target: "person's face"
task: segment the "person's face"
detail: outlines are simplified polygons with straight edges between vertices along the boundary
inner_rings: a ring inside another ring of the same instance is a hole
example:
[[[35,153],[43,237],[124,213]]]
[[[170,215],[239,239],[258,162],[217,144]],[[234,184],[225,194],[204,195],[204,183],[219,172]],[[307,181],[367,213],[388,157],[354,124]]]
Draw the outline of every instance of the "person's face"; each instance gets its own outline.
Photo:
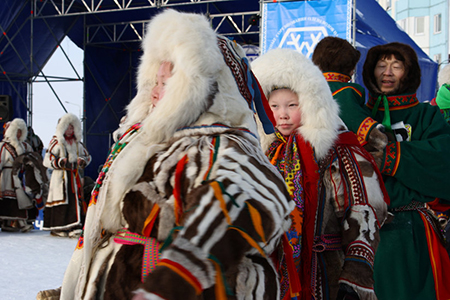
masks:
[[[74,132],[74,128],[72,124],[70,124],[66,130],[65,132],[65,136],[69,137],[73,136]]]
[[[390,94],[394,93],[398,90],[400,86],[400,82],[403,77],[405,72],[405,68],[403,62],[396,59],[394,55],[390,56],[382,59],[380,59],[377,63],[375,67],[374,73],[377,85],[380,90],[385,94]]]
[[[165,86],[167,79],[171,77],[172,75],[172,64],[169,62],[162,62],[157,73],[156,83],[152,90],[151,95],[153,107],[154,106],[158,105],[157,104],[165,94]]]
[[[17,135],[17,139],[20,139],[22,135],[22,131],[23,130],[19,129],[17,131],[16,137]]]
[[[288,136],[296,129],[301,126],[301,113],[299,107],[299,99],[296,93],[288,89],[279,89],[274,91],[270,93],[269,98],[269,105],[274,115],[276,122],[276,127],[284,136]]]

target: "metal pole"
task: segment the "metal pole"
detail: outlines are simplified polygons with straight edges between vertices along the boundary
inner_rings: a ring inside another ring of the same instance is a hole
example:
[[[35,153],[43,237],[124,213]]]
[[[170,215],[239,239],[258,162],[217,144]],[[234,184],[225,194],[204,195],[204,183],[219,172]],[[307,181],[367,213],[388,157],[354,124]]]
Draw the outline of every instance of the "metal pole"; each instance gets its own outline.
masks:
[[[352,22],[352,44],[355,48],[356,46],[356,0],[353,0],[353,5]]]

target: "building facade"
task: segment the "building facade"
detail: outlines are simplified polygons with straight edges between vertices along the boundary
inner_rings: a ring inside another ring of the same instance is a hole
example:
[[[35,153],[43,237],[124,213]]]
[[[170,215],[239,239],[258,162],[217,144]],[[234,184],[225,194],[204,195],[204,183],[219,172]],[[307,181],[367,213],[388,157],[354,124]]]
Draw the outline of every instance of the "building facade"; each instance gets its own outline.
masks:
[[[450,0],[377,0],[382,7],[386,10],[397,23],[416,43],[432,59],[438,63],[440,67],[449,64],[450,55],[449,40],[449,6]]]

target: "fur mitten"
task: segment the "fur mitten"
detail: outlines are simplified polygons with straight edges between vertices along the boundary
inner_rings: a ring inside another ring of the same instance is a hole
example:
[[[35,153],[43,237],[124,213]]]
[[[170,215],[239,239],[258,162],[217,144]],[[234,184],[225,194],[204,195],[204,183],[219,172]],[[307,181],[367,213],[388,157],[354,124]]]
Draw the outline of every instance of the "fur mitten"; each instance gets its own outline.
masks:
[[[367,144],[363,146],[368,152],[377,151],[383,150],[386,146],[388,142],[388,137],[385,132],[384,127],[383,125],[379,124],[374,128],[373,128],[369,135]]]

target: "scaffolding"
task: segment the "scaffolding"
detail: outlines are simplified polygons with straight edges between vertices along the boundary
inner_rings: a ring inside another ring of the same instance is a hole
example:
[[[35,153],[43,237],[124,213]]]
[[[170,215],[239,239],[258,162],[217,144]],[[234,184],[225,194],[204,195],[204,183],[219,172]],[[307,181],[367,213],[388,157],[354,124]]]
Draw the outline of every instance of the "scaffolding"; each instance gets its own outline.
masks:
[[[21,10],[30,9],[31,14],[19,27],[14,35],[4,34],[0,39],[7,39],[6,46],[2,49],[2,53],[7,49],[14,51],[26,71],[18,75],[26,77],[27,87],[27,98],[25,99],[18,90],[14,90],[27,110],[27,122],[31,127],[33,123],[32,111],[33,103],[33,83],[43,83],[47,84],[61,107],[66,112],[65,102],[59,97],[54,84],[64,82],[78,82],[82,81],[84,90],[85,79],[84,75],[79,73],[61,43],[79,20],[83,20],[83,49],[94,45],[106,47],[113,44],[119,44],[126,45],[127,43],[140,42],[145,34],[145,30],[148,20],[132,19],[124,21],[120,20],[116,22],[105,22],[100,18],[104,15],[146,10],[152,16],[158,9],[167,8],[194,10],[199,6],[206,13],[215,31],[227,36],[232,37],[243,43],[254,43],[258,41],[259,35],[259,29],[258,22],[260,13],[258,0],[247,0],[246,3],[254,2],[251,9],[241,10],[236,8],[242,7],[242,1],[232,0],[30,0],[23,2]],[[50,56],[40,63],[34,58],[33,39],[35,38],[34,23],[37,19],[43,21],[54,39],[56,46]],[[73,77],[56,76],[44,73],[43,68],[50,58],[58,48],[59,48],[73,71]],[[18,49],[14,46],[14,40],[19,36],[22,29],[30,30],[30,58],[28,63],[21,59]],[[57,35],[52,32],[52,27],[46,22],[52,18],[73,17],[73,21],[67,28],[62,35]],[[0,70],[14,89],[13,82],[21,79],[11,79],[0,64]],[[85,98],[83,92],[83,106],[81,118],[84,126],[85,118]],[[98,22],[86,23],[86,17],[94,17]],[[218,7],[226,3],[227,8],[225,12]],[[83,126],[83,136],[85,140],[87,127]],[[7,33],[9,29],[0,27],[1,32]],[[85,65],[85,71],[89,72],[89,67]]]

